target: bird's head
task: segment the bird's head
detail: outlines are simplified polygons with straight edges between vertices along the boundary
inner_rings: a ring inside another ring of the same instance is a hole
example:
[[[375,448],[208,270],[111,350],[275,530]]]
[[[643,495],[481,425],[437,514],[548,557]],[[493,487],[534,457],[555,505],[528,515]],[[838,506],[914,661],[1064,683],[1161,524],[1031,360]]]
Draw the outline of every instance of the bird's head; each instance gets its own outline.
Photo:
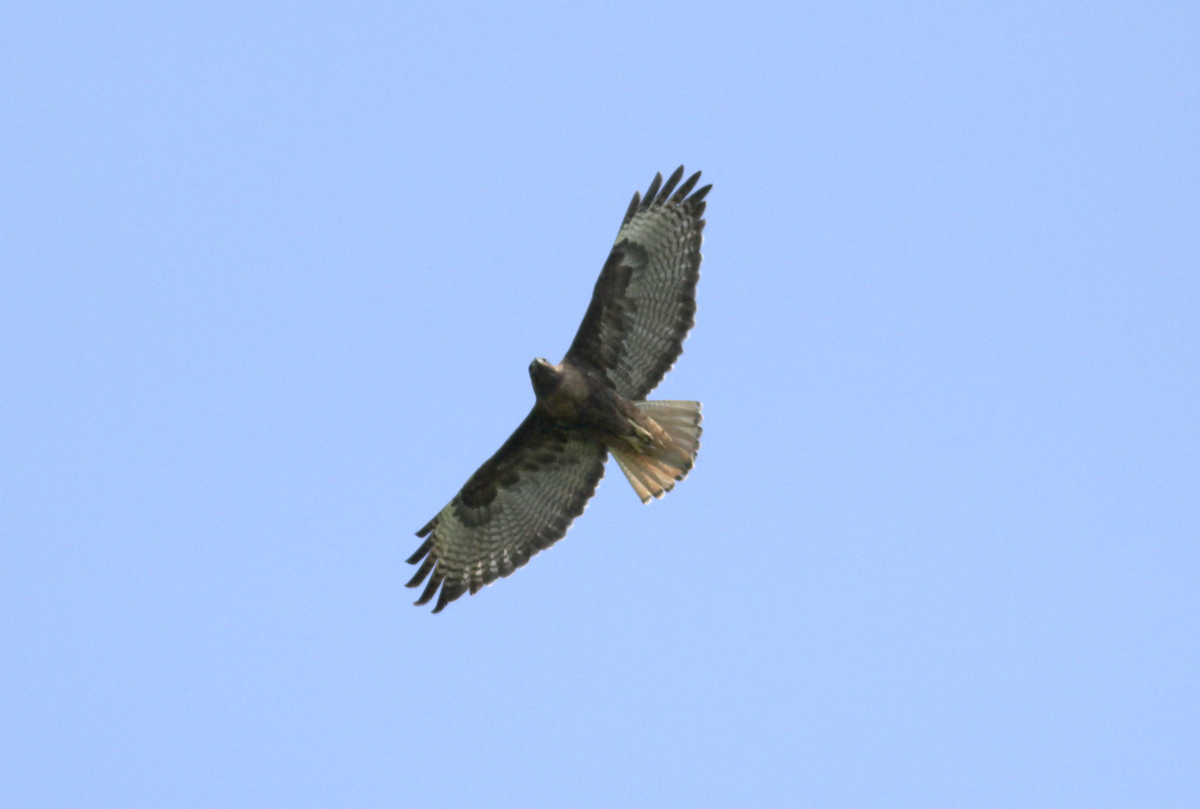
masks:
[[[561,372],[559,368],[553,365],[543,358],[536,358],[530,363],[529,370],[532,383],[536,393],[540,396],[550,395],[558,385]]]

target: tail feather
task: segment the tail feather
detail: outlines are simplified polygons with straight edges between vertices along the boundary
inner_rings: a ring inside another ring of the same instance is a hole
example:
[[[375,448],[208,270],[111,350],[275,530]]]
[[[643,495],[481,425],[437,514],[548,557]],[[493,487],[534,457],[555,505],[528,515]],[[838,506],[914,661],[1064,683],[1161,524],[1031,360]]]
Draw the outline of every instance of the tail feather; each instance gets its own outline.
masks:
[[[701,412],[700,403],[685,401],[640,401],[634,403],[642,413],[654,420],[668,440],[663,444],[642,451],[622,442],[610,446],[613,456],[643,503],[649,502],[651,497],[660,498],[674,487],[675,482],[683,480],[692,467],[699,447]]]
[[[644,504],[651,499],[652,491],[660,489],[643,477],[640,468],[635,463],[632,451],[626,452],[622,447],[615,445],[611,448],[615,459],[636,493]]]

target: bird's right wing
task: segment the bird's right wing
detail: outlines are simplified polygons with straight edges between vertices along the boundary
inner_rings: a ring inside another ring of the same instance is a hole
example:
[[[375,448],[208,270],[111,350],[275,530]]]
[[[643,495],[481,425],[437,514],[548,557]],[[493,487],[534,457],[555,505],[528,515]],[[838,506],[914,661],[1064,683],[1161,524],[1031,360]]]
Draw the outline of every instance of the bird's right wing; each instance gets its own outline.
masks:
[[[694,322],[696,285],[699,277],[705,198],[711,185],[692,191],[701,176],[698,171],[676,188],[684,172],[681,165],[665,183],[658,173],[643,198],[636,192],[626,213],[609,256],[594,289],[593,298],[565,359],[575,366],[587,365],[602,372],[620,395],[630,399],[645,399],[682,353],[682,344]]]
[[[406,586],[415,587],[430,578],[416,605],[424,605],[441,589],[434,613],[469,590],[474,595],[480,588],[524,565],[530,557],[563,537],[572,522],[583,511],[603,475],[607,451],[604,445],[531,412],[504,445],[473,474],[455,498],[416,535],[426,540],[407,562],[421,566]]]

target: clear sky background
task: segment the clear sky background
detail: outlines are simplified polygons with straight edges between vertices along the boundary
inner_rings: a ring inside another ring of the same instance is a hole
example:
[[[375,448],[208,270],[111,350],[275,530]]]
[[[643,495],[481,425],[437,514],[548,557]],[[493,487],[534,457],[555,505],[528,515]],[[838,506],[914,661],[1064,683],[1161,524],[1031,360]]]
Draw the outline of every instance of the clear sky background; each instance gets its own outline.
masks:
[[[595,4],[212,3],[9,3],[0,33],[0,801],[11,807],[1196,807],[1200,797],[1200,9],[1195,3]],[[533,401],[526,364],[566,351],[631,194],[682,162],[712,183],[696,329],[656,397],[703,400],[705,439],[694,473],[664,500],[643,507],[615,466],[568,537],[512,576],[432,617],[404,587],[418,530],[512,431]]]

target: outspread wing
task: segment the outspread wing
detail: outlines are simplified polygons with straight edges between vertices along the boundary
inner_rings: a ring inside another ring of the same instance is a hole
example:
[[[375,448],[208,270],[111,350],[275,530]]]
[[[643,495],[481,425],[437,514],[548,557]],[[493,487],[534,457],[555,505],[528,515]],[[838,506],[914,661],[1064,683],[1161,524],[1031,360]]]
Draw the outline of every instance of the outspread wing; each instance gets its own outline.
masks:
[[[472,594],[501,576],[507,576],[527,562],[530,557],[563,537],[573,520],[581,514],[602,477],[607,453],[605,446],[572,429],[551,422],[532,411],[503,446],[475,472],[454,499],[416,535],[426,540],[407,562],[421,566],[406,586],[414,588],[430,577],[417,605],[429,602],[441,586],[434,613],[469,590]]]
[[[565,359],[573,365],[589,365],[602,371],[620,395],[630,399],[642,399],[654,389],[682,352],[682,343],[694,323],[695,293],[701,259],[704,199],[712,185],[705,186],[688,196],[701,176],[698,171],[676,189],[684,170],[681,165],[663,185],[661,174],[656,175],[644,198],[635,193],[596,286],[587,312]]]

